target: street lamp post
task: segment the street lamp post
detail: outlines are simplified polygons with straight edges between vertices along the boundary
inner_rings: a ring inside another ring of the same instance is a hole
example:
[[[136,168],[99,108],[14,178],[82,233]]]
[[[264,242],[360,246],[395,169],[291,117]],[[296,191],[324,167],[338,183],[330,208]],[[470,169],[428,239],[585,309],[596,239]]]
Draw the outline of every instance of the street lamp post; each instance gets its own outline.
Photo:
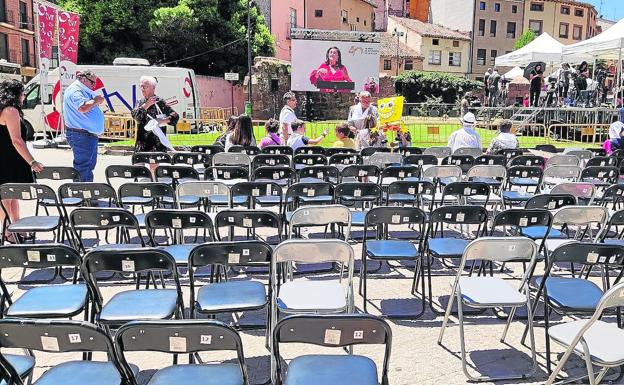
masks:
[[[404,37],[404,32],[400,31],[395,27],[392,36],[396,36],[397,38],[397,64],[396,73],[397,77],[399,75],[400,59],[400,39],[403,35]]]

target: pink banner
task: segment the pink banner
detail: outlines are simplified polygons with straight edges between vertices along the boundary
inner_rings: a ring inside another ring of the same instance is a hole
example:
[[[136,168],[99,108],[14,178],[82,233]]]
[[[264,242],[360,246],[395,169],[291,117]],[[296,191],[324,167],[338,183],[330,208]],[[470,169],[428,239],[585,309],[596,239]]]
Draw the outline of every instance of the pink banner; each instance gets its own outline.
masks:
[[[80,15],[72,12],[59,12],[58,16],[59,20],[59,56],[61,62],[66,61],[77,64],[78,44],[80,20]]]
[[[40,59],[46,59],[50,60],[52,56],[52,48],[54,44],[54,33],[56,22],[56,17],[57,13],[55,8],[39,3],[35,3],[37,14],[37,18],[39,42],[39,55]]]

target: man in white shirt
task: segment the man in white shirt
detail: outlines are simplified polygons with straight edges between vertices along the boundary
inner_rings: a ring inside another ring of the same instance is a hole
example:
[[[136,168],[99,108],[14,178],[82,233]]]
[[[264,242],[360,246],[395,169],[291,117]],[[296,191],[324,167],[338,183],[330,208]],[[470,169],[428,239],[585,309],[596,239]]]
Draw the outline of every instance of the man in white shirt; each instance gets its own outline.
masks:
[[[352,132],[356,132],[363,128],[364,120],[368,115],[374,116],[376,122],[378,119],[378,111],[376,107],[371,104],[371,96],[370,92],[366,91],[361,91],[358,96],[359,98],[359,103],[349,110],[348,122],[349,126],[355,128],[355,130],[352,128]]]
[[[518,140],[515,135],[511,132],[513,123],[509,120],[505,119],[500,124],[499,129],[500,133],[492,140],[487,152],[489,154],[495,154],[499,151],[505,149],[516,149],[520,146]]]
[[[451,134],[448,140],[448,145],[453,153],[460,148],[477,148],[482,149],[480,136],[474,129],[476,122],[476,118],[474,114],[469,112],[460,119],[463,127]]]
[[[297,104],[297,99],[295,94],[291,91],[284,93],[283,99],[285,104],[280,113],[279,122],[284,143],[288,142],[288,138],[292,133],[291,124],[297,120],[294,109],[296,108]]]
[[[612,140],[620,139],[622,130],[624,129],[624,108],[623,108],[619,110],[619,120],[611,124],[609,130],[609,139]]]

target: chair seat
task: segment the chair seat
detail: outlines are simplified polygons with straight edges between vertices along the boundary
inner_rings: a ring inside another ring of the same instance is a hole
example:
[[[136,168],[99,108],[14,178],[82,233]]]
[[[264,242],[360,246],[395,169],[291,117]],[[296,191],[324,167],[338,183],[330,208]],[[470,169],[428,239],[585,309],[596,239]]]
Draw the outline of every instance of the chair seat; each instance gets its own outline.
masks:
[[[228,196],[224,195],[213,195],[208,198],[209,203],[213,205],[227,205],[229,204],[229,200]],[[233,198],[233,203],[236,205],[242,205],[247,203],[247,197],[243,196],[237,196]]]
[[[23,355],[3,354],[3,356],[11,365],[15,370],[20,377],[23,378],[27,376],[33,369],[35,365],[35,358],[31,356]],[[6,385],[6,380],[0,381],[0,385]]]
[[[175,245],[164,246],[161,248],[165,250],[173,256],[177,265],[187,265],[188,263],[189,256],[191,252],[198,244],[179,244]]]
[[[578,242],[578,241],[572,239],[564,238],[559,239],[557,238],[550,238],[550,237],[546,239],[545,243],[546,249],[550,252],[551,252],[560,246],[567,243]]]
[[[183,364],[181,365],[170,366],[159,370],[152,376],[147,385],[239,385],[243,385],[243,379],[239,364]]]
[[[514,185],[521,186],[537,186],[539,182],[536,179],[530,178],[514,177],[510,177],[512,178],[509,178],[510,182]]]
[[[412,242],[405,240],[373,240],[366,242],[366,249],[368,257],[372,259],[415,259],[418,254],[417,247]]]
[[[60,223],[60,216],[32,216],[19,219],[8,226],[8,232],[27,232],[46,231],[50,231],[54,230],[59,227]]]
[[[408,194],[403,194],[398,193],[394,194],[388,194],[388,196],[387,200],[390,202],[415,202],[419,199],[416,195]]]
[[[363,227],[365,224],[365,218],[368,211],[351,210],[351,223],[352,227]]]
[[[613,245],[617,245],[624,246],[624,239],[604,239],[603,243]]]
[[[40,385],[82,385],[86,384],[93,385],[121,385],[121,378],[119,373],[112,362],[81,361],[64,362],[51,368],[42,374],[42,376],[33,384]]]
[[[347,305],[347,294],[344,286],[337,281],[312,281],[305,278],[287,282],[281,285],[278,297],[278,305],[282,311],[294,310],[295,311],[313,311],[317,310],[326,311],[337,311],[345,309]]]
[[[532,226],[528,227],[524,227],[520,229],[522,235],[534,240],[543,238],[548,228],[547,226]],[[558,229],[552,228],[549,233],[548,238],[560,238],[564,236],[562,232]]]
[[[258,204],[263,205],[277,205],[281,203],[279,202],[283,202],[283,198],[279,195],[266,195],[268,196],[264,196],[256,197],[255,200]],[[293,197],[289,197],[289,203],[293,202]]]
[[[545,286],[549,301],[554,308],[558,308],[564,311],[578,310],[584,312],[593,312],[595,309],[603,294],[602,290],[594,283],[588,280],[580,278],[562,277],[551,277],[547,278]],[[543,277],[537,277],[535,283],[540,286]]]
[[[467,305],[475,307],[506,306],[519,306],[526,305],[527,300],[526,296],[520,293],[517,288],[511,285],[506,281],[502,279],[494,277],[462,277],[459,282],[462,298]]]
[[[378,385],[377,370],[375,363],[367,357],[355,355],[306,355],[295,358],[289,363],[284,384],[285,385],[317,385],[321,384],[360,385]]]
[[[618,366],[624,363],[624,351],[621,346],[624,346],[624,331],[618,328],[616,324],[604,322],[598,319],[584,334],[584,338],[587,344],[592,360],[599,364],[613,366]],[[588,320],[583,319],[557,325],[551,326],[548,331],[549,336],[554,340],[567,347],[572,343],[575,337],[582,328],[587,324]],[[579,342],[575,348],[575,352],[581,356],[584,356],[582,346]]]
[[[123,249],[132,249],[139,248],[143,247],[139,244],[103,244],[92,248],[91,251],[100,250]]]
[[[436,202],[440,202],[442,199],[443,194],[440,192],[436,192],[433,197],[430,195],[422,195],[422,197],[423,201],[427,202],[431,202],[432,198]],[[447,202],[454,203],[458,201],[458,197],[450,195],[446,195],[445,197],[444,195],[445,202]]]
[[[72,197],[62,198],[62,204],[65,206],[75,206],[80,204],[84,201],[80,198]],[[40,203],[45,206],[52,206],[55,204],[54,200],[50,199],[41,199]]]
[[[121,202],[122,204],[133,205],[145,205],[150,204],[153,200],[155,198],[149,197],[132,196],[129,196],[121,198]]]
[[[51,285],[31,288],[23,294],[11,305],[7,311],[7,316],[12,317],[35,318],[55,318],[72,316],[81,312],[85,305],[87,294],[87,287],[83,284],[68,284],[64,285]]]
[[[502,194],[503,200],[514,201],[526,202],[527,201],[534,196],[534,194],[525,192],[523,191],[517,191],[513,190],[515,191],[504,191]]]
[[[432,255],[439,257],[461,257],[463,254],[465,249],[469,243],[469,241],[464,239],[454,238],[433,238],[428,241],[430,251]]]
[[[476,182],[488,184],[490,186],[500,186],[502,183],[502,181],[495,178],[487,177],[475,177],[471,178],[471,182]]]
[[[267,302],[265,286],[261,282],[253,281],[241,281],[239,280],[207,284],[201,287],[198,291],[196,300],[198,311],[203,312],[217,312],[256,309],[264,307]]]
[[[178,295],[176,289],[144,289],[140,290],[131,290],[118,293],[113,296],[104,306],[99,317],[99,321],[107,323],[122,323],[132,320],[156,320],[169,319],[174,315],[177,304]]]
[[[300,196],[299,198],[301,202],[306,203],[317,203],[315,204],[322,203],[329,203],[333,202],[333,196],[327,195],[321,195],[312,197],[304,196]]]
[[[178,203],[182,205],[187,205],[191,206],[199,204],[200,198],[196,196],[190,195],[186,195],[184,196],[180,196],[178,200]],[[173,204],[174,202],[174,198],[170,197],[163,197],[162,201],[165,203],[169,204]]]

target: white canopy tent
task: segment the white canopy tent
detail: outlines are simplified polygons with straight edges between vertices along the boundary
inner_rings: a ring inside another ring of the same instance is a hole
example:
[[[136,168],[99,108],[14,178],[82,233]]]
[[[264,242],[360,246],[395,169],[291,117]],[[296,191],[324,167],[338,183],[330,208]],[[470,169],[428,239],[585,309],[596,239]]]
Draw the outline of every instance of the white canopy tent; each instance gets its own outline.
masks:
[[[525,46],[517,50],[495,58],[495,62],[496,66],[517,66],[524,67],[531,63],[536,61],[548,63],[560,63],[562,58],[562,48],[565,46],[547,33],[542,33],[541,35]]]
[[[509,71],[503,75],[506,79],[513,79],[519,76],[523,76],[525,74],[524,73],[523,69],[518,66],[516,66]]]

